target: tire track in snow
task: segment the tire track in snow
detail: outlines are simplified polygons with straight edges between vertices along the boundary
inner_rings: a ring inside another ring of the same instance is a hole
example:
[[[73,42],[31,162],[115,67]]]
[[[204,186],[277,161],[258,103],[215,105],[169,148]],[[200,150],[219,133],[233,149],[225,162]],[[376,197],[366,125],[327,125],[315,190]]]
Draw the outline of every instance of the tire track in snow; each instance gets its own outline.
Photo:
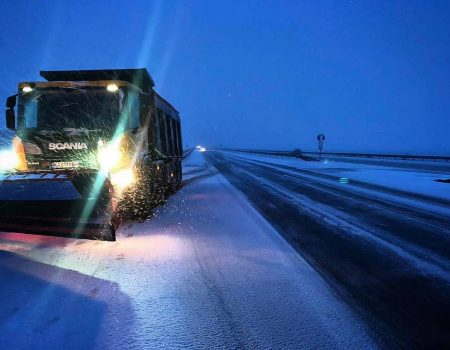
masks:
[[[311,187],[303,178],[287,178],[281,173],[244,161],[240,161],[214,152],[207,157],[230,181],[245,194],[254,205],[300,253],[306,260],[310,262],[365,319],[368,324],[380,335],[389,346],[416,347],[444,347],[450,344],[450,285],[448,280],[429,275],[426,270],[417,268],[413,261],[400,257],[387,247],[348,234],[348,228],[329,225],[306,209],[301,207],[283,194],[274,192],[267,184],[268,179],[301,195],[312,196],[344,210],[356,205],[349,202],[353,194],[349,194],[348,199],[341,195],[331,196],[332,188]],[[383,229],[394,237],[402,225],[402,216],[398,217],[396,221],[392,218],[391,205],[387,200],[384,211],[376,208],[378,219],[385,218],[388,225]],[[362,209],[346,213],[360,220],[375,210],[362,197],[353,199]],[[410,229],[423,230],[419,221],[408,223]],[[397,240],[400,249],[409,250]],[[370,220],[365,225],[373,229]],[[449,256],[444,254],[447,261]]]
[[[442,256],[446,263],[450,254],[450,228],[448,215],[427,211],[403,203],[380,197],[372,192],[361,192],[352,185],[341,186],[337,181],[332,182],[325,180],[321,177],[317,178],[309,175],[304,175],[300,169],[295,172],[277,169],[276,167],[256,163],[259,167],[269,171],[272,177],[272,182],[278,183],[281,176],[285,180],[282,186],[294,192],[298,192],[298,180],[302,185],[314,190],[308,192],[309,198],[324,204],[333,203],[343,212],[351,213],[352,216],[365,221],[367,226],[373,226],[382,231],[389,227],[391,237],[384,236],[391,240],[401,239],[408,244],[417,245],[420,251],[424,251],[424,247],[429,251],[428,258],[435,259]],[[265,181],[269,181],[266,173]],[[237,161],[246,161],[241,158]],[[249,161],[251,165],[253,160]]]

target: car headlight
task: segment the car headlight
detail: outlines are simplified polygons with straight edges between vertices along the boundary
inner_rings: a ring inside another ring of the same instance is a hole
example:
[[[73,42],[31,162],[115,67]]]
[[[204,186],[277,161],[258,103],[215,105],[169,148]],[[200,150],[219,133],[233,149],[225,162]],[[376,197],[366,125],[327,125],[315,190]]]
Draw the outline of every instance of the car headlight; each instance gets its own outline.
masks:
[[[4,151],[0,151],[0,170],[12,170],[16,169],[19,165],[20,163],[20,159],[16,152],[13,150],[2,150]]]

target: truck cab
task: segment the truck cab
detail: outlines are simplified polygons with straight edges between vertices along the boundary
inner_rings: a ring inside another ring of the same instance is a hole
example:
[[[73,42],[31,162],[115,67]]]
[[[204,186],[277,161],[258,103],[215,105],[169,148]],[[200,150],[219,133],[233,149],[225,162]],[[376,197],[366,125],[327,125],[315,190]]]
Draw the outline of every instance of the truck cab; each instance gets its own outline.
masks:
[[[113,70],[52,71],[41,71],[40,75],[47,81],[39,82],[21,82],[18,86],[18,93],[8,98],[6,116],[7,127],[15,131],[13,147],[8,156],[3,154],[3,159],[8,161],[2,167],[12,171],[27,173],[41,172],[80,174],[104,174],[111,182],[116,192],[122,194],[133,192],[145,193],[147,200],[151,200],[152,193],[176,189],[181,183],[182,142],[180,118],[176,109],[153,90],[155,84],[146,69],[117,69]]]

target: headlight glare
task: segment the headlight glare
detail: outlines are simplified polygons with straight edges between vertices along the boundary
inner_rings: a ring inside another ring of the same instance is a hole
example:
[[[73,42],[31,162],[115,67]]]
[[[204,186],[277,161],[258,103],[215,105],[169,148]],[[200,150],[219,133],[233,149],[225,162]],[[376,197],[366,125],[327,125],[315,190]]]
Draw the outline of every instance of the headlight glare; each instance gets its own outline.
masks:
[[[0,170],[4,171],[17,169],[16,168],[20,165],[20,160],[16,152],[12,150],[2,150],[4,151],[0,151]]]
[[[120,150],[119,150],[115,147],[110,146],[106,146],[99,149],[97,158],[101,169],[106,172],[108,172],[118,164],[120,160],[121,156]]]
[[[130,185],[135,182],[135,176],[132,170],[130,169],[125,169],[112,173],[110,177],[112,185],[118,188],[119,190],[123,190]]]

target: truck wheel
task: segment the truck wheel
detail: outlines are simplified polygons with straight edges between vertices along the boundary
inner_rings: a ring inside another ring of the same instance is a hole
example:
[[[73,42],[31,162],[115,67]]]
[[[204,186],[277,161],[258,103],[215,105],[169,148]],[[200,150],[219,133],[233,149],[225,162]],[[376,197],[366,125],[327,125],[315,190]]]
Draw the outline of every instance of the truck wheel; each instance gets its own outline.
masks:
[[[114,224],[110,223],[106,224],[101,230],[100,235],[101,240],[110,241],[116,241],[116,228]]]
[[[114,196],[113,192],[109,192],[112,197],[107,202],[105,198],[97,203],[96,214],[96,221],[101,219],[101,223],[98,228],[92,235],[92,239],[93,238],[109,241],[116,241],[116,229],[120,223],[120,219],[117,214],[116,202]]]
[[[181,162],[179,162],[177,168],[177,189],[180,189],[182,186],[182,167]]]
[[[177,188],[177,177],[176,170],[173,170],[172,174],[174,175],[172,177],[170,173],[169,176],[169,177],[167,189],[167,196],[173,195],[176,192]]]
[[[171,177],[170,190],[171,194],[175,193],[175,192],[181,188],[182,178],[181,166],[180,162],[176,162],[173,171],[173,177]]]

